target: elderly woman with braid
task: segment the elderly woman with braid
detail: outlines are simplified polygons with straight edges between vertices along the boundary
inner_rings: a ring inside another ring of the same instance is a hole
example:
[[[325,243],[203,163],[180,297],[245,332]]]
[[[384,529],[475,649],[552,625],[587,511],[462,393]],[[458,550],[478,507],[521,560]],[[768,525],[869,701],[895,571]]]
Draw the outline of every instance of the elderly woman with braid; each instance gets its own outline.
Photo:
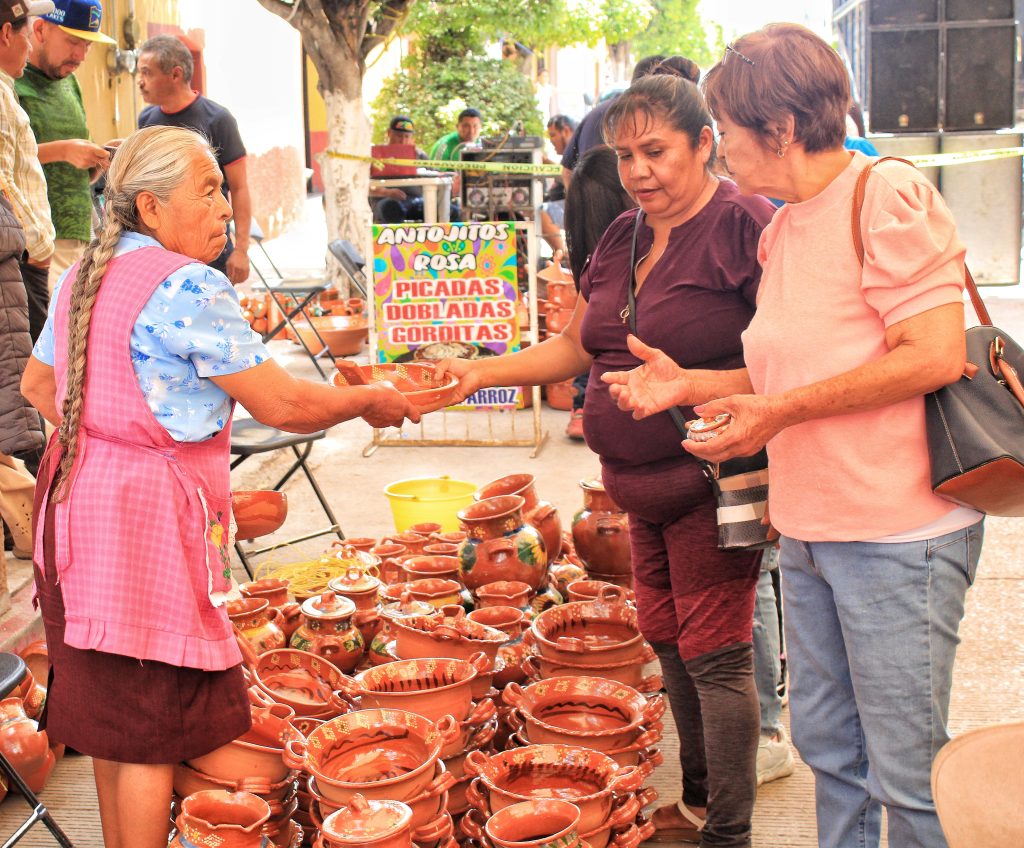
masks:
[[[385,385],[342,388],[294,379],[275,363],[242,317],[237,297],[228,279],[205,265],[221,253],[231,210],[221,191],[221,174],[209,145],[197,134],[180,128],[154,127],[137,131],[118,149],[107,178],[106,224],[80,261],[67,272],[52,302],[49,318],[24,374],[22,392],[57,428],[40,471],[36,495],[35,576],[52,666],[43,724],[53,740],[92,756],[106,848],[166,848],[174,764],[207,753],[244,733],[251,723],[239,654],[223,604],[230,585],[229,430],[236,399],[260,422],[294,432],[312,432],[360,416],[373,426],[391,426],[419,416],[402,395]]]

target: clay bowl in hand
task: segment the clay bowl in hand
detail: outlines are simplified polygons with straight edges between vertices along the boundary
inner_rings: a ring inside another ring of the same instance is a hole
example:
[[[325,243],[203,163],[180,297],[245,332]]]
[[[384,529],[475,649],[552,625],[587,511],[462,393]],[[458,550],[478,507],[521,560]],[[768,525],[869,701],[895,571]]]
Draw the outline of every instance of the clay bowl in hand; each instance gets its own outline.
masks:
[[[373,799],[404,800],[421,794],[434,779],[440,750],[460,733],[457,723],[449,716],[436,723],[407,711],[388,709],[365,709],[332,719],[313,732],[305,744],[294,740],[287,744],[283,757],[290,768],[303,769],[315,776],[317,787],[326,799],[340,805],[346,803],[356,792]]]
[[[471,784],[467,796],[471,804],[484,812],[492,814],[512,804],[537,798],[556,797],[571,801],[581,810],[580,830],[586,832],[607,824],[621,797],[635,793],[652,770],[642,767],[622,767],[609,757],[599,752],[580,747],[560,745],[533,745],[488,756],[480,751],[472,752],[466,757],[465,771],[480,778]]]
[[[261,654],[253,671],[257,685],[275,701],[288,705],[295,710],[296,715],[322,718],[336,716],[343,707],[333,695],[347,679],[343,673],[328,660],[308,652],[295,649],[281,649]]]
[[[236,538],[240,540],[249,540],[275,532],[283,525],[288,513],[287,497],[285,493],[272,490],[240,490],[232,492],[232,513],[237,527]]]
[[[402,619],[395,619],[392,624],[396,637],[396,650],[402,659],[441,657],[468,660],[477,652],[484,652],[492,668],[499,649],[509,637],[501,630],[472,620],[464,616],[441,616],[435,617],[415,616]]]
[[[417,408],[435,407],[439,405],[447,405],[455,395],[459,379],[452,374],[441,381],[435,376],[434,365],[396,363],[385,363],[359,366],[365,383],[389,382],[409,400]],[[341,387],[349,385],[339,371],[332,375],[332,384]]]
[[[481,652],[468,660],[434,658],[398,660],[359,672],[353,679],[343,679],[339,688],[346,697],[358,699],[363,708],[386,708],[410,711],[434,722],[450,716],[457,722],[465,721],[471,713],[473,684],[478,675],[489,672],[489,661]]]
[[[529,631],[537,653],[552,660],[595,665],[637,660],[643,652],[644,641],[639,631],[636,609],[628,605],[606,603],[599,600],[591,602],[572,602],[549,608],[536,617]]]
[[[553,660],[535,654],[525,657],[522,662],[522,668],[533,682],[557,676],[576,676],[599,677],[623,683],[643,694],[653,693],[662,689],[662,680],[660,675],[654,674],[644,677],[644,666],[655,658],[654,651],[646,644],[639,658],[613,663],[604,663],[590,664],[580,660],[574,662]]]
[[[577,745],[607,751],[633,744],[642,726],[652,726],[665,712],[663,696],[657,695],[649,699],[629,686],[602,678],[579,676],[560,676],[533,683],[524,688],[513,682],[507,685],[503,693],[505,703],[519,710],[526,722],[525,732],[533,745],[550,743]]]
[[[332,356],[339,357],[357,354],[368,337],[369,328],[366,318],[359,316],[328,315],[312,317],[312,325],[316,328]],[[303,341],[314,356],[324,349],[308,321],[294,321],[293,326],[297,334]]]

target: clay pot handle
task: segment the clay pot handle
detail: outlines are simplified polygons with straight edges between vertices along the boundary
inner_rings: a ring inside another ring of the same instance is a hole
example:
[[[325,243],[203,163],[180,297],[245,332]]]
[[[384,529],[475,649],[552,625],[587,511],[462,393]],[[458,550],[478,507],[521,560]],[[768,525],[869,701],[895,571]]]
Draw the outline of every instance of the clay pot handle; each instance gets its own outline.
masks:
[[[472,736],[470,741],[474,748],[482,748],[490,744],[496,735],[497,731],[497,723],[488,722],[480,726]]]
[[[640,831],[635,824],[631,825],[613,836],[608,844],[608,848],[637,848],[641,842],[640,835]]]
[[[581,639],[574,637],[563,637],[558,638],[555,646],[560,650],[575,653],[583,653],[586,649],[586,645]]]
[[[539,659],[536,655],[530,654],[523,658],[520,666],[522,671],[533,681],[537,681],[541,679],[541,673],[539,663]]]
[[[643,679],[635,688],[638,692],[645,693],[656,693],[663,687],[662,678],[660,674],[653,674]]]
[[[271,786],[269,780],[250,777],[245,777],[235,782],[233,791],[238,792],[247,792],[258,795],[265,795],[271,792]]]
[[[523,630],[522,638],[525,645],[530,648],[534,647],[536,643],[536,633],[534,625],[532,623]]]
[[[450,772],[445,771],[438,775],[434,779],[428,786],[424,793],[426,797],[434,796],[447,791],[458,782],[458,778]],[[405,802],[408,804],[412,802]]]
[[[650,762],[654,768],[660,767],[664,762],[664,755],[658,748],[648,748],[647,751],[642,753],[643,762]],[[641,789],[637,792],[637,797],[645,790]]]
[[[328,699],[328,707],[338,716],[343,715],[354,709],[358,708],[358,704],[355,698],[351,698],[340,690],[335,690],[330,695]]]
[[[619,517],[602,517],[597,520],[596,524],[598,534],[603,535],[611,535],[619,533],[626,529],[623,519]]]
[[[507,684],[503,691],[502,696],[503,701],[508,705],[512,707],[518,707],[520,704],[524,695],[522,688],[518,683],[513,681]]]
[[[643,719],[642,723],[645,727],[649,727],[659,720],[664,715],[666,708],[664,697],[660,695],[656,695],[649,699],[647,704],[643,710]]]
[[[478,674],[482,675],[492,671],[492,662],[483,651],[477,651],[470,656],[469,661]]]
[[[286,766],[294,770],[303,770],[307,769],[307,747],[305,742],[293,739],[286,743],[282,753],[282,758]]]
[[[498,564],[511,557],[515,556],[516,548],[514,541],[509,538],[501,537],[503,538],[489,539],[481,543],[480,548]]]
[[[347,700],[358,698],[366,694],[365,688],[358,682],[352,678],[347,676],[342,676],[338,682],[338,689],[334,691],[338,696]]]
[[[258,663],[258,656],[252,646],[245,637],[240,634],[237,629],[234,629],[234,636],[242,657],[242,664],[249,669],[255,669]]]
[[[268,693],[256,685],[252,685],[247,690],[250,703],[252,706],[260,708],[270,708],[277,704]]]
[[[653,661],[657,656],[654,650],[648,642],[644,640],[640,658],[640,662],[645,665]]]
[[[650,839],[656,833],[656,827],[653,821],[645,818],[642,823],[637,824],[639,842],[642,843]]]
[[[531,523],[535,526],[537,522],[541,522],[545,520],[556,511],[556,507],[552,504],[548,502],[544,502],[540,504],[531,517]]]
[[[602,587],[598,595],[598,600],[602,601],[609,604],[615,604],[624,603],[626,599],[625,591],[622,587],[614,585],[607,585]]]
[[[606,826],[613,828],[618,828],[632,821],[640,810],[642,805],[639,802],[635,793],[631,793],[617,799],[606,821]]]
[[[444,618],[448,618],[459,619],[465,617],[466,613],[465,608],[458,604],[445,604],[440,607],[440,612]]]
[[[610,780],[608,785],[612,792],[617,795],[634,792],[639,789],[641,785],[648,775],[643,772],[639,766],[623,766],[618,769],[614,777]]]
[[[487,789],[480,776],[476,776],[467,784],[466,793],[466,798],[471,807],[476,809],[485,815],[489,815],[489,800],[487,794]],[[481,753],[483,757],[482,752],[472,752],[475,753]]]
[[[471,839],[475,839],[482,842],[485,838],[484,822],[483,819],[484,814],[480,809],[473,807],[464,814],[460,824],[460,829],[465,836]]]
[[[643,750],[660,741],[662,734],[662,727],[659,722],[659,726],[646,730],[638,736],[631,747],[635,747],[639,750]]]
[[[494,718],[497,708],[493,700],[489,698],[482,698],[474,707],[470,715],[466,720],[465,723],[473,727],[478,727]]]
[[[446,844],[454,834],[454,824],[450,816],[441,816],[434,820],[413,831],[412,836],[414,844],[437,843]]]
[[[640,783],[650,777],[654,770],[654,766],[648,762],[642,762],[635,767],[642,775]]]
[[[489,759],[485,753],[479,750],[468,753],[465,760],[464,767],[466,773],[476,776],[481,775],[489,763]]]
[[[455,628],[449,625],[441,624],[431,630],[431,636],[441,641],[458,641],[463,638],[461,633]]]
[[[450,744],[461,735],[461,728],[458,721],[451,715],[445,715],[434,723],[435,729],[444,745]]]

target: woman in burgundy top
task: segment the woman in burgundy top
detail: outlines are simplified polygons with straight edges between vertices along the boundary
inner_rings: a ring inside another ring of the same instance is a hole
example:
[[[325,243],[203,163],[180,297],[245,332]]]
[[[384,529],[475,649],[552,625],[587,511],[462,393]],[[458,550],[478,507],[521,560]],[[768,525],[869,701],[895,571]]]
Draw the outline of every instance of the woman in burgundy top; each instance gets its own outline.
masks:
[[[461,377],[460,394],[465,397],[482,387],[554,383],[591,368],[583,417],[587,443],[600,457],[608,494],[629,513],[634,583],[643,634],[658,652],[679,733],[684,777],[683,800],[655,812],[656,840],[700,842],[703,846],[749,846],[756,777],[755,762],[759,732],[758,703],[752,672],[751,628],[760,554],[718,551],[715,505],[709,486],[694,458],[682,449],[679,435],[667,414],[638,421],[618,409],[600,375],[641,364],[628,348],[627,298],[632,232],[639,213],[636,314],[638,335],[685,367],[727,369],[743,366],[741,334],[752,318],[758,281],[757,243],[774,209],[764,198],[741,196],[735,185],[713,176],[714,140],[710,117],[697,87],[680,77],[656,75],[635,82],[605,114],[605,137],[618,155],[620,180],[641,208],[621,214],[606,231],[581,278],[581,295],[572,321],[564,333],[512,356],[471,361],[450,359],[440,366]]]

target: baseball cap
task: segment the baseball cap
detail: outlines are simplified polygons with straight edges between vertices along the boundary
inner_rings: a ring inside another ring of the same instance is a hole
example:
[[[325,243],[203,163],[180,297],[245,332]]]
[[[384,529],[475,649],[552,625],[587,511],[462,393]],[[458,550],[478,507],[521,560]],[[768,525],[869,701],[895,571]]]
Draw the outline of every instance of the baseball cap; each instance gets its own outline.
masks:
[[[54,0],[45,4],[51,7],[48,12],[31,14],[41,14],[43,19],[58,25],[64,31],[73,36],[94,42],[116,45],[117,41],[100,31],[103,11],[101,0]]]
[[[407,116],[398,115],[392,118],[389,125],[389,129],[401,132],[406,132],[411,133],[416,131],[412,119]]]
[[[55,11],[55,4],[50,0],[0,0],[0,26],[4,23],[16,23],[32,15],[46,15]]]

